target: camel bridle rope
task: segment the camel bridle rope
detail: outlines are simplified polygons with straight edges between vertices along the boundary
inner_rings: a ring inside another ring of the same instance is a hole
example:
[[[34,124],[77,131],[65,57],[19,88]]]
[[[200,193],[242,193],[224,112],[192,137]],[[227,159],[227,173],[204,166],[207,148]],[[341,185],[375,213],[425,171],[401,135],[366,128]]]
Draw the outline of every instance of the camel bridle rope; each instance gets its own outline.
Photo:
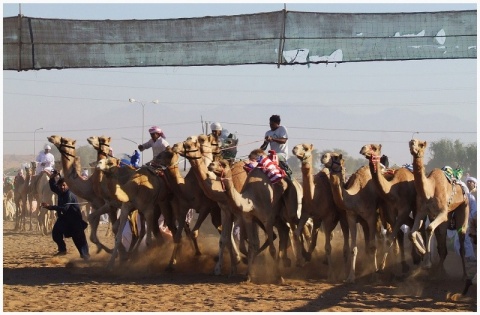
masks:
[[[68,148],[75,150],[75,147],[70,145],[65,144],[61,142],[60,144],[59,151],[63,157],[64,156],[69,162],[70,160],[69,156],[70,157],[74,158],[76,157],[75,155],[68,152],[62,150],[63,147]]]

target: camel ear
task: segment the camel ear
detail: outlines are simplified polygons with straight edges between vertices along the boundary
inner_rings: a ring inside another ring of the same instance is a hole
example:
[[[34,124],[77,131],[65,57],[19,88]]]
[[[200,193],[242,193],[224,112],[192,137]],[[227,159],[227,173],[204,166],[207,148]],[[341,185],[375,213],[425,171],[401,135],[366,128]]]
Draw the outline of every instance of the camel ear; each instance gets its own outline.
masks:
[[[419,144],[424,148],[426,148],[427,144],[427,141],[424,141]]]
[[[343,157],[343,155],[341,154],[339,154],[339,159],[342,159]]]
[[[381,144],[378,144],[378,150],[381,150],[382,146]]]
[[[310,148],[312,151],[314,147],[313,144],[310,144]]]
[[[76,140],[73,140],[72,145],[75,145],[76,144]]]

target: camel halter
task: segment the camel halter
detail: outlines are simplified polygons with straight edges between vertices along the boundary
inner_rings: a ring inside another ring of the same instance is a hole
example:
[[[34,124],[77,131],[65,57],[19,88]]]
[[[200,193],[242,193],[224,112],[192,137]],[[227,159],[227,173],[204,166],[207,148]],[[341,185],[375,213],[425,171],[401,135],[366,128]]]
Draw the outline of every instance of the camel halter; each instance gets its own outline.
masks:
[[[331,165],[329,168],[327,165],[327,170],[328,168],[330,172],[335,173],[341,173],[342,171],[342,167],[340,163],[341,162],[338,162],[333,160],[331,161]],[[339,171],[338,169],[334,169],[334,166],[340,166],[340,167]]]
[[[104,146],[108,148],[110,148],[110,145],[102,141],[99,141],[99,144],[100,150],[99,154],[102,154],[106,156],[107,157],[112,157],[114,156],[109,153],[110,150],[108,150],[108,152],[102,149],[102,146]]]
[[[70,157],[75,158],[76,156],[68,152],[62,150],[63,146],[64,147],[72,149],[75,149],[75,147],[70,145],[65,145],[67,144],[60,143],[59,152],[60,150],[61,155],[65,157],[69,162],[70,160],[69,156]]]
[[[311,152],[306,152],[301,161],[302,164],[307,164],[307,162],[308,164],[307,159],[311,157]]]

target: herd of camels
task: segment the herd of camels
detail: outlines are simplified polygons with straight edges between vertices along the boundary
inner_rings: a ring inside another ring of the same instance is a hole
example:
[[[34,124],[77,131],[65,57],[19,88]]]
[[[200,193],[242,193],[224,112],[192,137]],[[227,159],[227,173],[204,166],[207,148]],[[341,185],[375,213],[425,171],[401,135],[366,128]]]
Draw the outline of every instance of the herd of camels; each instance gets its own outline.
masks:
[[[288,248],[292,250],[297,268],[311,260],[321,225],[325,236],[325,255],[329,280],[342,279],[348,282],[355,282],[357,253],[357,225],[363,229],[367,264],[373,275],[385,268],[387,256],[398,245],[403,273],[409,270],[404,250],[402,224],[410,227],[409,239],[413,243],[411,256],[416,264],[423,260],[423,267],[432,268],[430,244],[435,232],[440,260],[436,272],[445,273],[443,264],[447,254],[446,234],[448,219],[454,212],[458,229],[463,276],[466,280],[464,241],[468,223],[469,204],[459,184],[451,183],[440,169],[435,169],[426,175],[423,159],[427,143],[413,138],[408,144],[413,158],[413,172],[405,168],[383,173],[381,162],[381,144],[367,144],[359,152],[370,162],[346,179],[343,155],[333,152],[325,154],[320,159],[325,168],[317,174],[313,174],[313,145],[304,143],[296,145],[291,152],[301,161],[302,182],[286,177],[273,185],[266,174],[259,166],[247,172],[245,167],[246,161],[229,162],[221,159],[220,149],[205,135],[193,136],[171,146],[148,163],[138,169],[128,166],[120,166],[118,159],[109,155],[111,137],[91,137],[87,139],[97,152],[96,168],[89,178],[81,178],[79,159],[76,155],[76,140],[55,135],[47,138],[60,151],[63,176],[72,192],[92,205],[92,212],[87,216],[90,227],[90,241],[97,246],[97,252],[104,250],[112,254],[106,268],[115,269],[117,255],[122,263],[129,253],[122,245],[121,234],[131,212],[137,209],[145,223],[138,238],[145,236],[147,248],[162,239],[157,221],[161,214],[172,234],[174,244],[167,270],[174,270],[183,232],[193,240],[197,255],[202,255],[197,243],[200,226],[210,213],[212,223],[220,233],[218,258],[213,271],[216,276],[222,274],[225,249],[230,256],[229,275],[237,275],[237,265],[243,261],[247,263],[247,280],[255,281],[253,265],[258,254],[266,248],[272,257],[275,282],[283,282],[280,265],[290,267],[292,263],[288,256]],[[343,233],[343,253],[344,275],[335,274],[331,240],[338,223]],[[115,244],[112,250],[101,243],[96,235],[101,215],[108,213],[115,235]],[[35,193],[35,200],[42,201],[53,197],[47,186],[48,174],[41,173],[42,181]],[[380,261],[377,265],[377,243],[380,224],[387,229],[385,246],[379,252]],[[189,209],[195,209],[199,216],[192,229],[184,222]],[[183,178],[179,168],[180,158],[186,158],[192,166]],[[234,224],[240,226],[240,241],[236,242],[232,236]],[[44,213],[41,225],[42,233],[46,233],[48,222]],[[27,221],[17,214],[16,228]],[[265,244],[260,245],[259,231],[264,231]],[[250,155],[268,155],[257,148]],[[26,183],[32,173],[30,167],[26,174]],[[427,216],[431,222],[425,229]],[[311,229],[306,229],[307,222],[311,222]],[[131,250],[138,250],[138,242]],[[275,245],[278,236],[278,253]]]

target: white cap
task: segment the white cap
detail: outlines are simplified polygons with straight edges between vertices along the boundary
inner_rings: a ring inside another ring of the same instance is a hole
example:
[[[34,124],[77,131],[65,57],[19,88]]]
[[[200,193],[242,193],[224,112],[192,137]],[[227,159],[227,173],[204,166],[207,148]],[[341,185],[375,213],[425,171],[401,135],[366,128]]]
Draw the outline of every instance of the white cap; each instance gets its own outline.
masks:
[[[221,132],[222,128],[222,127],[220,123],[216,122],[215,122],[210,125],[212,126],[210,126],[212,131],[216,130],[220,130]]]
[[[52,150],[51,149],[51,148],[47,143],[44,147],[44,149]]]

